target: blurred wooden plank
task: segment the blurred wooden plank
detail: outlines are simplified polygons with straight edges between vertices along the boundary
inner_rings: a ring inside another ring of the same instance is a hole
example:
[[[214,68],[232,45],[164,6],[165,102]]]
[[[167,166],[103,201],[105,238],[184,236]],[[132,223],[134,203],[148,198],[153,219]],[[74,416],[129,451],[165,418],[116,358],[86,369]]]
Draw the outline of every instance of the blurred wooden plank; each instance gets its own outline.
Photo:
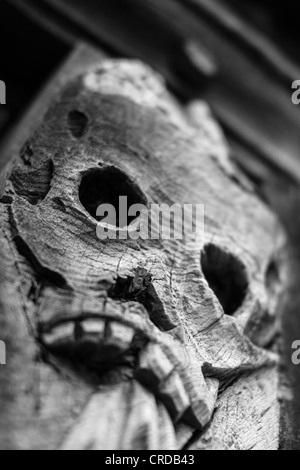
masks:
[[[134,58],[139,58],[150,65],[163,74],[172,88],[182,95],[187,96],[193,96],[203,90],[208,80],[215,75],[216,68],[212,55],[202,46],[197,44],[197,53],[191,52],[191,48],[185,46],[186,32],[178,22],[168,21],[169,9],[157,8],[157,4],[152,4],[148,1],[142,3],[138,0],[103,0],[96,5],[93,1],[82,2],[81,0],[68,1],[52,0],[44,0],[38,4],[51,6],[72,23],[77,25],[99,43],[119,55]],[[178,5],[179,11],[175,13],[177,18],[183,8]],[[161,11],[166,12],[165,16],[161,15]],[[162,7],[165,2],[158,2]],[[35,0],[28,0],[33,4]],[[190,15],[191,20],[194,15]]]
[[[183,4],[194,9],[196,14],[204,16],[227,34],[232,39],[245,49],[250,55],[255,57],[259,61],[261,61],[261,66],[266,67],[284,81],[299,74],[299,66],[295,64],[279,50],[273,42],[259,30],[253,26],[244,19],[236,14],[236,12],[225,3],[219,0],[178,0]]]
[[[281,172],[293,182],[300,183],[300,109],[291,103],[291,84],[300,74],[300,68],[284,55],[260,32],[254,29],[225,6],[214,0],[180,0],[185,4],[197,7],[194,11],[198,12],[199,22],[204,17],[211,21],[214,28],[218,28],[224,38],[223,46],[219,47],[217,38],[208,32],[206,37],[216,55],[220,73],[217,83],[213,83],[208,92],[207,98],[225,129],[247,148],[252,150],[252,154],[258,156],[268,166],[274,168],[276,172]],[[247,167],[249,162],[244,162]],[[241,159],[239,163],[243,165]]]

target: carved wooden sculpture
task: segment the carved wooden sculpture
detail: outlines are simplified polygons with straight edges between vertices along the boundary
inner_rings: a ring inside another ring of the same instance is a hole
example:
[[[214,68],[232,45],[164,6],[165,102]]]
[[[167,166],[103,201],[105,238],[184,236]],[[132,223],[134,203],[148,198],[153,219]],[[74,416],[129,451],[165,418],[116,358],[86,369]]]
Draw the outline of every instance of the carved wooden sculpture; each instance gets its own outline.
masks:
[[[275,331],[274,313],[278,295],[278,284],[274,280],[273,257],[276,247],[277,220],[232,166],[222,134],[203,103],[194,103],[184,110],[167,92],[162,82],[146,67],[136,62],[108,61],[95,66],[68,84],[50,108],[41,125],[16,157],[10,174],[4,174],[0,208],[1,226],[1,328],[10,356],[9,366],[1,371],[1,444],[5,448],[34,449],[175,449],[179,448],[276,449],[279,444],[279,405],[277,399],[277,356],[266,348],[272,343]],[[96,210],[101,202],[115,203],[121,195],[128,196],[129,203],[205,204],[205,246],[188,246],[186,241],[162,240],[98,240]]]

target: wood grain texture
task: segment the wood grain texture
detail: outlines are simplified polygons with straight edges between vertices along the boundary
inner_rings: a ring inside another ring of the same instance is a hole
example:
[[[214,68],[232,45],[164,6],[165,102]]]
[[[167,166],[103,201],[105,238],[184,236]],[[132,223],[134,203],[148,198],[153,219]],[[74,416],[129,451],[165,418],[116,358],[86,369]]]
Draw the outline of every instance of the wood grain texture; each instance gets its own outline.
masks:
[[[280,228],[274,216],[230,163],[222,135],[203,102],[185,110],[168,94],[162,81],[147,67],[135,61],[97,61],[81,75],[69,81],[53,101],[43,119],[29,137],[26,146],[14,151],[11,171],[6,176],[0,203],[1,232],[1,335],[8,345],[8,367],[0,371],[1,421],[7,424],[0,437],[2,448],[35,448],[168,449],[185,447],[192,438],[198,440],[209,424],[220,446],[245,449],[250,447],[278,448],[279,429],[276,395],[277,356],[266,349],[275,336],[274,292],[269,290],[266,275],[278,243],[273,234]],[[99,240],[96,234],[97,222],[91,209],[105,198],[119,197],[121,190],[149,204],[204,204],[206,212],[204,247],[186,240]],[[231,416],[232,438],[224,436],[223,430]],[[238,438],[248,420],[251,424],[247,439]],[[273,395],[261,401],[261,390],[272,387]],[[108,179],[104,186],[96,183],[104,172]],[[258,425],[270,436],[262,442]],[[253,394],[253,409],[249,410],[249,394]],[[238,408],[234,402],[242,389]]]
[[[203,450],[206,448],[220,450],[271,450],[278,449],[279,445],[279,432],[280,412],[278,398],[278,375],[275,369],[263,369],[240,379],[223,393],[217,401],[213,424],[197,443],[190,448],[194,450]]]

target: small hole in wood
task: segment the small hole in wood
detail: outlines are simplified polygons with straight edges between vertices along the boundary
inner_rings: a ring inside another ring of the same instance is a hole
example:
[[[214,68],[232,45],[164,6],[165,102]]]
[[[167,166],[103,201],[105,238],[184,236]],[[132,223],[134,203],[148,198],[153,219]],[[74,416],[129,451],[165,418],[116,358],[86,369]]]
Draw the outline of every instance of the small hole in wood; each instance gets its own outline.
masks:
[[[146,205],[146,199],[138,187],[121,171],[114,167],[107,167],[102,169],[98,168],[89,171],[83,176],[79,191],[80,200],[82,204],[91,216],[99,222],[105,218],[107,214],[102,217],[97,216],[97,210],[100,205],[108,204],[114,207],[116,216],[115,222],[117,227],[122,228],[126,227],[126,224],[122,223],[123,218],[120,213],[120,202],[119,198],[122,196],[127,198],[127,204],[128,210],[132,205],[139,204]],[[127,225],[133,222],[136,217],[127,216]]]
[[[88,124],[88,120],[87,116],[83,113],[77,110],[76,110],[69,112],[68,119],[68,126],[70,131],[75,138],[80,138],[86,133]]]
[[[232,315],[241,307],[247,294],[248,286],[248,278],[245,267],[240,260],[231,254],[212,244],[205,245],[201,258],[202,271],[210,287],[217,297],[224,310],[225,314]]]

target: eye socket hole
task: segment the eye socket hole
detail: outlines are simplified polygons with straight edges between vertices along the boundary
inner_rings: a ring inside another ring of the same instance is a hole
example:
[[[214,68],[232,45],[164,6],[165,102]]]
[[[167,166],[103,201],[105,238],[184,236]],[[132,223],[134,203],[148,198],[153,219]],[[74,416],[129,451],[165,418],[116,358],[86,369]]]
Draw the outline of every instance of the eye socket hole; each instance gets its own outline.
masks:
[[[116,209],[116,226],[123,229],[126,225],[121,223],[119,201],[120,196],[127,196],[127,206],[128,210],[133,205],[138,204],[147,205],[146,198],[137,186],[121,171],[114,167],[108,167],[101,169],[93,169],[84,174],[80,185],[79,194],[80,201],[90,215],[99,222],[107,216],[97,217],[97,210],[100,205],[105,204],[110,204]],[[127,216],[127,225],[133,222],[137,218]]]
[[[231,254],[212,244],[209,244],[204,247],[204,250],[201,255],[201,263],[203,273],[210,287],[213,291],[218,299],[224,310],[225,314],[233,316],[242,305],[246,297],[249,284],[245,266],[243,264],[240,260]]]
[[[77,110],[72,110],[68,115],[68,126],[71,133],[75,138],[79,138],[83,136],[86,133],[88,124],[88,117],[83,113]]]

